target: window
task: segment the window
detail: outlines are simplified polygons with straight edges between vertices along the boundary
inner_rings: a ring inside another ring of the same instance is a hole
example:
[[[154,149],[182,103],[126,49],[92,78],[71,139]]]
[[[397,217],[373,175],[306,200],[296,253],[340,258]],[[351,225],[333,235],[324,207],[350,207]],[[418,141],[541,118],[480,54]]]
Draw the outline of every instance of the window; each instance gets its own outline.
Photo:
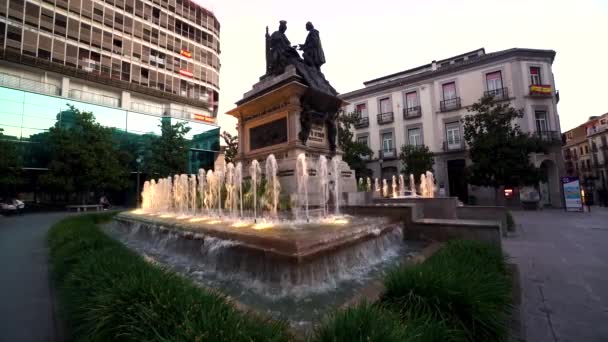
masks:
[[[382,133],[382,148],[384,152],[391,152],[393,149],[393,136],[392,132]]]
[[[360,114],[361,118],[365,118],[369,116],[368,115],[367,108],[365,103],[360,103],[362,104],[357,104],[355,108],[355,111]]]
[[[535,111],[536,128],[537,132],[541,133],[544,132],[548,131],[548,125],[546,111]]]
[[[410,128],[412,129],[408,129],[408,140],[410,145],[414,146],[418,146],[422,145],[422,141],[421,130],[420,128]]]
[[[357,138],[357,142],[361,144],[365,144],[363,145],[368,146],[368,137],[366,136],[361,136]]]
[[[585,154],[588,154],[589,153],[589,149],[587,145],[585,145]]]
[[[541,81],[541,76],[540,67],[530,67],[530,74],[531,84],[534,85],[538,85],[542,84]]]
[[[454,62],[455,64],[464,62],[464,58],[457,58],[459,59],[455,59]]]
[[[449,150],[455,149],[459,149],[461,148],[461,144],[460,125],[458,122],[453,122],[455,123],[450,123],[446,124],[446,132],[447,146]]]
[[[486,74],[486,76],[487,90],[491,92],[499,90],[503,88],[502,78],[500,70],[496,72],[494,72]]]
[[[388,113],[392,112],[392,107],[391,103],[390,98],[385,98],[380,100],[380,110],[381,114]]]
[[[408,92],[406,95],[406,103],[408,111],[412,111],[416,109],[419,106],[418,93],[414,91],[412,92]]]
[[[443,98],[444,100],[448,100],[456,98],[456,91],[455,82],[451,82],[442,85],[443,93]]]

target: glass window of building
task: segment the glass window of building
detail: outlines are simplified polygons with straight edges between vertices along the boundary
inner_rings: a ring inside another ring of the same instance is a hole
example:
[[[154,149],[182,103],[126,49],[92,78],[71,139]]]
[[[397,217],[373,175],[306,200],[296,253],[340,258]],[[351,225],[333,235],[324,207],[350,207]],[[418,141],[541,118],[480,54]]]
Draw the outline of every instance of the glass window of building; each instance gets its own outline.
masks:
[[[422,140],[421,129],[419,128],[412,128],[408,129],[408,138],[409,144],[413,146],[417,146],[422,145]]]

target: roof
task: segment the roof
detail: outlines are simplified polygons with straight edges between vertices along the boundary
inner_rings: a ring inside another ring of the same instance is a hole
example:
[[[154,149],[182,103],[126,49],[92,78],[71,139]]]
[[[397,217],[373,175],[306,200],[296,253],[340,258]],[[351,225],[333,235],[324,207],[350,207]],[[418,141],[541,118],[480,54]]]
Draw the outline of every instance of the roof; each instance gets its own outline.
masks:
[[[432,63],[404,71],[365,82],[364,85],[387,79],[386,82],[370,85],[364,88],[353,91],[340,95],[344,99],[350,99],[383,91],[389,89],[409,84],[423,80],[459,71],[468,69],[472,67],[485,64],[515,56],[526,57],[531,57],[550,58],[552,64],[557,53],[553,50],[530,49],[522,48],[512,48],[509,49],[481,55],[477,58],[450,65],[448,66],[413,74],[410,74],[415,71],[431,67]],[[480,49],[439,61],[434,63],[439,64],[444,61],[457,58],[478,52],[483,49]],[[390,80],[390,79],[396,77],[400,78]]]

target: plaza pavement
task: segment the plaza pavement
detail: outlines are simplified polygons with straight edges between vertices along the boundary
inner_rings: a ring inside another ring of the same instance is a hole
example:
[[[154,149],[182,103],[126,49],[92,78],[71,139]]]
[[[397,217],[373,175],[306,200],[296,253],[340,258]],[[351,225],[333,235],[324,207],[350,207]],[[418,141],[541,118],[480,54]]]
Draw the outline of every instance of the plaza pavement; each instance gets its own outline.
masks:
[[[515,236],[503,240],[503,246],[506,252],[519,267],[522,292],[522,320],[527,342],[563,342],[570,341],[585,342],[608,341],[608,208],[593,207],[591,213],[567,213],[562,210],[524,211],[513,212],[517,227]]]

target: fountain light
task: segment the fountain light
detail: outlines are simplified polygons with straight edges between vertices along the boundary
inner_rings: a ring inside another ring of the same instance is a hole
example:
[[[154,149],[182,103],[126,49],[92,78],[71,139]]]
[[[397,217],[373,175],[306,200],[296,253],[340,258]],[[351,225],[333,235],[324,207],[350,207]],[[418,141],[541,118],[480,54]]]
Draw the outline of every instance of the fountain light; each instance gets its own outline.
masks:
[[[269,222],[265,223],[257,223],[252,226],[253,229],[257,230],[261,230],[268,229],[274,227],[274,224]]]
[[[250,223],[242,222],[237,222],[233,224],[232,223],[231,227],[236,228],[242,228],[250,226]]]
[[[200,218],[193,218],[188,221],[190,222],[194,222],[192,223],[205,221],[208,219],[206,218],[202,218],[198,217]]]
[[[144,211],[141,209],[136,209],[138,210],[134,210],[130,213],[137,215],[141,215],[144,214]]]
[[[213,220],[205,223],[212,225],[218,224],[222,222],[221,220]]]
[[[172,214],[164,214],[159,216],[161,218],[172,218],[176,216]]]
[[[176,219],[181,220],[187,219],[191,217],[191,216],[186,215],[183,215],[176,217]]]

